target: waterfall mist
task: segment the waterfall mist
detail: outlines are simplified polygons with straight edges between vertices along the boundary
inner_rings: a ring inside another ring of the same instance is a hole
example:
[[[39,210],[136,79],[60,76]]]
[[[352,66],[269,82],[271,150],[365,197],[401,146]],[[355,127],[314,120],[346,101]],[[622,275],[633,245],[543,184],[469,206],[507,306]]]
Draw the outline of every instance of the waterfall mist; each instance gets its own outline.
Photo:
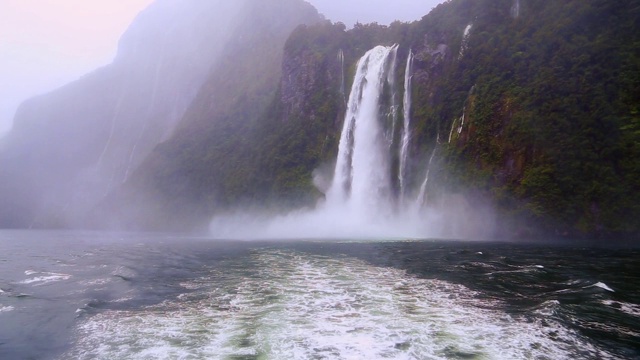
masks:
[[[429,188],[437,189],[428,181],[440,139],[435,139],[433,150],[423,159],[412,159],[425,164],[422,171],[411,174],[408,168],[411,138],[411,84],[413,54],[410,50],[406,60],[403,103],[403,123],[399,136],[395,136],[398,113],[396,81],[398,45],[390,46],[378,46],[368,51],[359,61],[349,97],[334,167],[324,165],[314,172],[314,184],[325,195],[312,209],[301,209],[282,215],[271,216],[264,213],[245,211],[215,217],[210,224],[211,233],[217,238],[270,239],[304,238],[481,238],[491,234],[494,226],[493,210],[477,201],[471,202],[463,195],[439,194],[437,202],[429,203],[427,193]]]

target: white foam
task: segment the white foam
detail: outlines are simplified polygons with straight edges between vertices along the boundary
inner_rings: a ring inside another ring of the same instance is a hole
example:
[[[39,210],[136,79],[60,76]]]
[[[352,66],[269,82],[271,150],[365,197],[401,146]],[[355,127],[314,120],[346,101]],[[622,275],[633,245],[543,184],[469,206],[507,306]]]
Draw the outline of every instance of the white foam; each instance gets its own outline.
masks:
[[[618,301],[606,300],[605,300],[601,302],[605,305],[610,306],[619,310],[629,315],[640,317],[640,305]]]
[[[607,291],[612,292],[616,292],[604,283],[602,282],[597,282],[597,283],[592,285],[592,286],[601,288]]]
[[[30,279],[24,280],[18,283],[25,284],[34,284],[41,285],[54,282],[71,279],[71,275],[58,273],[47,272],[25,271],[25,275],[29,276],[37,274],[41,276],[36,276]]]
[[[83,281],[79,282],[83,285],[88,286],[104,285],[109,283],[113,281],[112,280],[111,278],[100,278],[96,279]]]
[[[435,279],[421,279],[394,268],[375,267],[363,261],[346,257],[332,258],[289,251],[262,250],[253,253],[251,259],[225,264],[205,277],[183,284],[186,288],[198,290],[183,294],[176,300],[133,311],[107,310],[84,320],[78,329],[78,343],[65,357],[80,359],[219,358],[250,356],[267,359],[305,359],[314,358],[365,359],[382,358],[395,359],[476,357],[486,359],[554,358],[583,358],[587,353],[600,358],[613,357],[594,346],[579,334],[548,317],[559,304],[555,302],[544,303],[537,319],[505,313],[497,301],[480,298],[479,294],[461,285]]]
[[[14,307],[12,306],[1,306],[0,304],[0,313],[13,311],[14,309]]]

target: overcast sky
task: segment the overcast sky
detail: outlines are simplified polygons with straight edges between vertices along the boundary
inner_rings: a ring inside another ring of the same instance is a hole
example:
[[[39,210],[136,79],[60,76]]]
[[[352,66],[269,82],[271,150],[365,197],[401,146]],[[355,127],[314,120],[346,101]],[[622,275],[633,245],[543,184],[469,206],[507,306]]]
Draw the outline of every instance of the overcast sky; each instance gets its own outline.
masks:
[[[110,63],[115,55],[118,39],[139,12],[154,0],[0,0],[0,137],[10,128],[16,108],[26,98],[49,91],[76,79],[96,68]],[[382,24],[387,24],[395,20],[408,21],[416,20],[427,14],[432,8],[444,0],[307,0],[330,20],[343,22],[350,27],[357,21],[364,23],[375,21]]]

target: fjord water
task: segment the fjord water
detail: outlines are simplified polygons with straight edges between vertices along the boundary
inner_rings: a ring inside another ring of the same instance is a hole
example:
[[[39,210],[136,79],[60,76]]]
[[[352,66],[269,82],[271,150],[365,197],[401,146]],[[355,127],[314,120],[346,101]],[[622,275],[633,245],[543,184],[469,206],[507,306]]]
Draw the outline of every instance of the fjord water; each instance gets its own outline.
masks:
[[[411,241],[224,241],[159,234],[126,235],[71,232],[2,231],[0,241],[0,359],[493,359],[607,359],[640,358],[640,252],[636,249],[590,248],[577,244],[551,245],[433,240]]]

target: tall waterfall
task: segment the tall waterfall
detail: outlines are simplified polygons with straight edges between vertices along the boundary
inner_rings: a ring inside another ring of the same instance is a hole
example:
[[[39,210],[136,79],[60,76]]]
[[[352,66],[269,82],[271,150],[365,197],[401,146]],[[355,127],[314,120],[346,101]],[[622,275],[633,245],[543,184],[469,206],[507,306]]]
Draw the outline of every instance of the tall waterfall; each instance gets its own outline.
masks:
[[[412,77],[414,56],[411,50],[408,54],[405,71],[404,83],[403,114],[404,120],[400,138],[394,141],[394,137],[389,138],[389,132],[394,133],[396,116],[393,112],[397,107],[395,100],[396,95],[395,66],[397,54],[397,45],[390,47],[379,46],[369,51],[360,59],[351,91],[340,141],[332,185],[327,193],[327,205],[332,208],[341,208],[360,215],[374,212],[379,215],[381,209],[393,209],[397,199],[400,206],[394,208],[403,213],[419,211],[424,206],[430,167],[436,154],[435,147],[428,160],[427,172],[417,198],[405,207],[404,200],[408,193],[407,184],[408,151],[411,134],[410,128],[411,118]],[[392,164],[392,154],[398,154],[399,158],[397,164]],[[393,115],[392,122],[385,121],[385,116]],[[385,86],[389,86],[389,91],[385,91]],[[391,174],[398,174],[393,179]]]
[[[215,217],[211,224],[212,231],[218,238],[265,238],[272,239],[295,238],[385,239],[438,237],[446,238],[478,237],[481,232],[491,228],[490,211],[475,211],[465,201],[463,196],[443,194],[432,204],[427,204],[427,191],[434,188],[430,179],[440,143],[439,135],[430,154],[416,160],[427,163],[426,174],[418,184],[414,172],[409,170],[410,158],[408,149],[411,136],[412,81],[414,54],[409,50],[404,77],[403,125],[397,124],[399,107],[396,100],[400,84],[396,81],[397,45],[387,47],[378,46],[369,51],[359,60],[349,96],[333,174],[326,173],[324,165],[314,171],[314,182],[325,195],[313,209],[299,209],[287,214],[273,217],[260,215],[255,217],[241,212],[236,215]],[[449,220],[457,217],[466,220],[454,222]],[[415,183],[416,189],[409,186]]]
[[[412,82],[413,60],[413,54],[410,49],[407,60],[405,72],[403,106],[403,134],[401,144],[398,176],[400,191],[400,198],[402,202],[405,196],[407,164],[409,143],[411,135],[410,130],[411,101],[412,95]]]
[[[396,46],[388,47],[378,46],[368,52],[359,60],[355,77],[349,98],[342,132],[339,144],[336,166],[332,184],[327,194],[327,203],[331,205],[343,204],[357,211],[366,212],[377,207],[386,205],[390,194],[391,186],[389,171],[390,162],[380,117],[381,96],[385,83],[389,80],[388,73],[391,69]]]

